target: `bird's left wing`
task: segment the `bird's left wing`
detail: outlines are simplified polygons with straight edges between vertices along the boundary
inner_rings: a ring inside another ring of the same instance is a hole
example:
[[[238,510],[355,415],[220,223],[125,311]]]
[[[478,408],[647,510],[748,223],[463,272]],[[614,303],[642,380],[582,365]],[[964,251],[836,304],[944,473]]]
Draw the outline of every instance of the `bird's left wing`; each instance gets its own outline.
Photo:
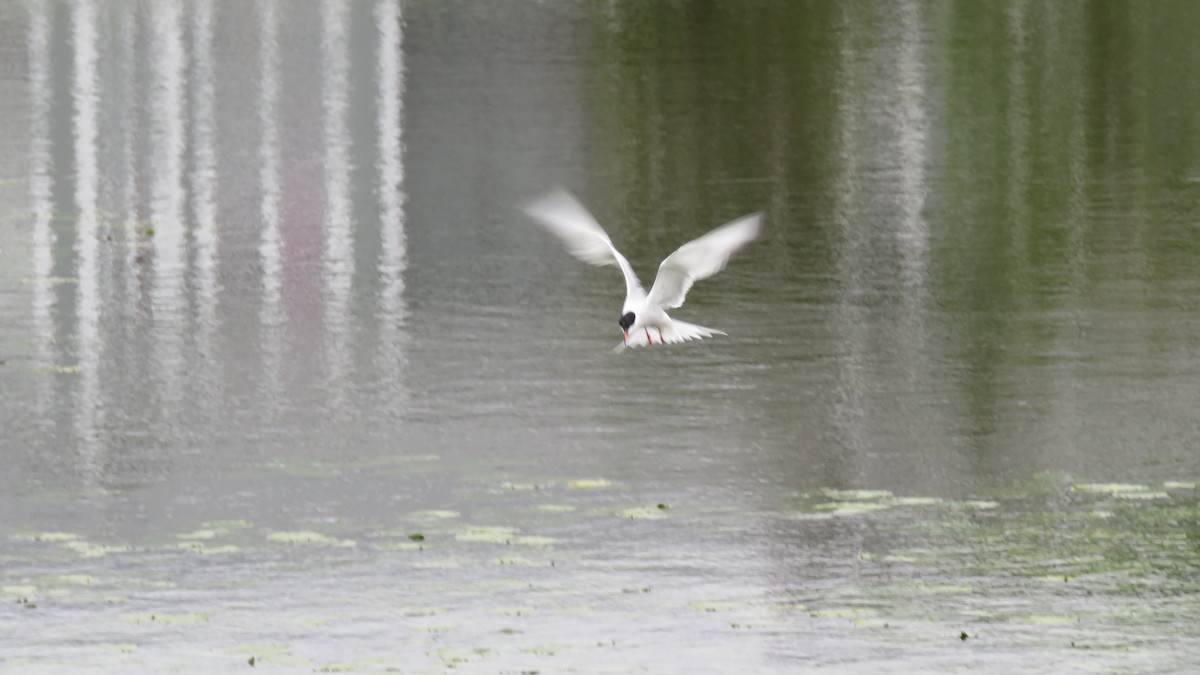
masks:
[[[682,246],[664,260],[660,265],[656,279],[648,294],[648,299],[667,309],[682,306],[687,293],[695,281],[712,276],[723,269],[734,252],[757,237],[761,223],[761,213],[755,213],[726,224]]]
[[[598,266],[615,265],[619,266],[625,278],[628,296],[632,298],[644,297],[644,290],[625,257],[617,250],[606,233],[587,210],[569,192],[560,189],[550,193],[527,205],[525,211],[561,239],[564,245],[573,256],[589,264]]]

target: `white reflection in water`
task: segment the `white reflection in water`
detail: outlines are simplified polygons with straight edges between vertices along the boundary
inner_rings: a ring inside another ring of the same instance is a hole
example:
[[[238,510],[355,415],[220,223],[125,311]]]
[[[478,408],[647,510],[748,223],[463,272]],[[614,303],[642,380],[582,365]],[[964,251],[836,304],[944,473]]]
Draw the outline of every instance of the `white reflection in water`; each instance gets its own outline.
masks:
[[[376,365],[386,391],[401,394],[401,371],[403,359],[401,327],[405,318],[403,275],[406,263],[406,241],[404,229],[403,153],[402,122],[404,85],[403,43],[403,24],[398,0],[380,0],[375,11],[380,37],[377,71],[379,80],[378,125],[379,132],[381,233],[382,247],[378,269],[382,280],[379,302],[380,350]]]
[[[119,20],[120,70],[121,132],[122,136],[121,159],[123,226],[118,236],[127,248],[123,273],[125,284],[122,290],[126,301],[132,304],[137,294],[138,245],[139,241],[136,226],[138,219],[139,189],[137,167],[136,145],[139,111],[140,107],[136,77],[136,44],[139,36],[137,30],[136,9],[133,3],[121,3]]]
[[[897,61],[897,83],[900,101],[897,129],[900,170],[899,200],[901,216],[897,233],[901,262],[902,281],[905,288],[904,296],[907,301],[915,296],[911,289],[923,287],[929,235],[928,225],[922,215],[925,198],[928,124],[925,111],[926,91],[921,50],[922,38],[924,33],[920,14],[921,8],[917,2],[906,2],[901,7],[901,29],[899,57]],[[913,306],[908,315],[919,317],[920,313]]]
[[[336,411],[345,409],[343,381],[350,369],[350,300],[353,272],[353,225],[350,207],[350,183],[349,136],[346,119],[348,105],[347,6],[338,0],[326,0],[322,6],[322,89],[324,124],[325,225],[326,229],[324,259],[325,320],[328,337],[325,349],[331,408]]]
[[[212,0],[196,0],[193,6],[191,29],[193,45],[194,79],[192,86],[192,113],[193,117],[192,140],[194,160],[191,175],[191,202],[196,224],[192,233],[195,249],[195,271],[197,324],[195,337],[200,366],[196,375],[209,383],[204,401],[213,404],[218,396],[213,337],[216,330],[218,282],[217,275],[216,184],[216,159],[214,143],[214,68],[212,50]]]
[[[836,329],[841,350],[837,356],[831,422],[840,443],[845,449],[862,450],[865,445],[865,411],[867,332],[864,301],[869,289],[864,275],[870,264],[866,238],[856,210],[862,198],[859,177],[864,168],[859,163],[863,154],[855,144],[863,124],[863,102],[856,98],[860,87],[855,52],[849,41],[852,31],[843,25],[838,32],[843,38],[839,51],[836,130],[838,166],[835,179],[833,220],[838,226],[835,269],[839,298],[833,305],[832,322]],[[853,20],[843,10],[843,23]]]
[[[182,338],[184,310],[184,267],[186,256],[186,244],[183,217],[185,198],[182,184],[185,141],[184,126],[184,58],[180,6],[176,1],[165,0],[150,4],[154,33],[152,40],[153,80],[153,134],[151,222],[152,228],[154,279],[151,297],[156,326],[155,341],[156,363],[164,384],[163,395],[168,403],[178,403],[181,398],[180,379],[182,375]]]
[[[97,117],[96,34],[95,9],[92,0],[78,0],[72,19],[73,26],[74,70],[72,94],[74,108],[73,127],[75,162],[75,200],[78,211],[75,249],[78,284],[76,313],[78,321],[79,387],[75,422],[85,476],[94,479],[97,450],[96,425],[100,350],[99,321],[100,315],[98,258],[99,236],[97,214]]]
[[[901,308],[896,320],[897,349],[902,353],[897,360],[910,382],[928,378],[932,370],[928,357],[928,343],[925,322],[927,303],[926,268],[929,252],[929,225],[922,213],[926,195],[926,168],[928,153],[928,125],[926,109],[928,97],[922,48],[926,32],[920,2],[911,0],[902,4],[895,39],[899,46],[895,78],[898,100],[895,128],[895,152],[899,174],[897,183],[898,217],[895,232],[900,277],[895,285],[900,296]]]
[[[276,4],[275,0],[263,0],[259,3],[260,71],[258,113],[261,130],[259,150],[259,173],[261,190],[260,213],[262,225],[259,253],[263,273],[260,319],[262,329],[261,346],[264,372],[263,381],[265,399],[273,404],[278,401],[281,384],[282,352],[282,248],[279,217],[280,182],[279,175],[280,153],[277,120],[279,73]]]
[[[1026,66],[1029,52],[1029,36],[1025,28],[1026,4],[1024,0],[1013,0],[1006,9],[1013,53],[1009,70],[1007,120],[1010,148],[1007,204],[1009,213],[1007,225],[1012,233],[1013,260],[1018,261],[1017,274],[1022,275],[1027,271],[1028,224],[1031,218],[1025,204],[1030,173],[1029,139],[1030,135],[1029,110],[1029,99],[1027,93]]]
[[[45,3],[33,3],[30,10],[28,43],[31,102],[30,184],[32,211],[32,250],[34,282],[32,290],[33,328],[36,338],[36,366],[47,367],[54,365],[54,329],[55,293],[48,282],[53,270],[53,250],[56,236],[51,226],[53,211],[49,121],[52,93],[50,78],[50,22],[47,13],[50,9]],[[38,396],[37,407],[39,414],[45,416],[52,403],[53,391],[51,378],[42,378]]]

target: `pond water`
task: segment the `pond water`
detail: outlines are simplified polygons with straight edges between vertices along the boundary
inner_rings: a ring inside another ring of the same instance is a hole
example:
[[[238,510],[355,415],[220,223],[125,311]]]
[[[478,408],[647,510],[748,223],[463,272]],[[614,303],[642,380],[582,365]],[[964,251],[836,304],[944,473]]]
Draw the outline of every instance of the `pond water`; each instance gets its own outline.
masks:
[[[0,605],[0,669],[18,672],[227,672],[237,669],[433,672],[1167,672],[1193,669],[1200,650],[1200,70],[1200,29],[1192,3],[872,2],[282,2],[0,2]],[[716,278],[698,283],[676,317],[729,332],[710,341],[614,354],[623,287],[615,269],[583,266],[521,212],[521,204],[560,185],[579,195],[648,283],[659,260],[681,243],[748,212],[763,211],[764,232]]]

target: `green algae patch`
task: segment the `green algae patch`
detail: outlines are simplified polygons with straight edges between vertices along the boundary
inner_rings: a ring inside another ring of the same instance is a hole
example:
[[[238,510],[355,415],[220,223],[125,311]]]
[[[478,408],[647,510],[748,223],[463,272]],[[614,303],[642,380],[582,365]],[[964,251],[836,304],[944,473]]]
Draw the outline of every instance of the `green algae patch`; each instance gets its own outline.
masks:
[[[139,649],[138,645],[131,643],[102,643],[97,645],[97,647],[105,650],[111,652],[126,654],[133,653]]]
[[[131,551],[131,548],[126,546],[113,546],[93,543],[81,540],[71,540],[62,543],[63,547],[73,551],[85,558],[90,558],[101,557],[111,553]]]
[[[781,517],[791,520],[806,521],[810,521],[833,520],[833,514],[826,512],[822,513],[800,512],[795,512],[793,513],[789,513],[781,514]]]
[[[8,585],[0,587],[0,592],[16,596],[26,597],[31,595],[35,595],[38,591],[38,587],[33,585],[21,585]]]
[[[1196,489],[1197,483],[1192,481],[1167,481],[1163,483],[1163,488],[1167,490],[1175,490],[1177,491],[1192,490]]]
[[[268,534],[267,539],[273,542],[291,544],[348,548],[356,546],[356,542],[348,539],[339,539],[321,533],[310,531],[280,531]]]
[[[1038,625],[1059,625],[1076,624],[1080,622],[1080,617],[1076,615],[1034,614],[1008,617],[1008,622]]]
[[[61,365],[39,366],[35,367],[35,371],[55,374],[76,374],[82,371],[81,366],[77,365]]]
[[[953,505],[963,509],[974,510],[990,510],[997,509],[1000,505],[998,502],[989,500],[966,500],[958,502],[954,502]]]
[[[217,538],[217,531],[210,529],[200,529],[189,533],[184,533],[176,535],[176,538],[187,540],[205,540]]]
[[[787,601],[773,603],[772,606],[776,611],[787,613],[792,613],[807,612],[808,608],[804,603]]]
[[[710,613],[719,612],[724,612],[746,608],[749,603],[734,601],[707,601],[700,600],[691,602],[690,606],[694,609]]]
[[[891,498],[894,494],[889,490],[845,489],[822,488],[821,491],[824,496],[833,500],[854,502],[871,501]]]
[[[80,535],[72,533],[62,532],[41,532],[39,533],[24,535],[17,535],[17,539],[28,541],[59,543],[73,541],[81,539]]]
[[[176,613],[154,612],[140,612],[136,613],[121,614],[120,618],[125,621],[135,623],[185,624],[194,624],[207,622],[211,619],[208,613],[198,612]]]
[[[571,489],[603,489],[613,487],[614,483],[606,479],[599,478],[597,479],[576,479],[567,481],[566,486]]]
[[[525,546],[538,547],[550,547],[556,544],[558,540],[554,537],[541,535],[519,535],[512,540],[512,543]]]
[[[549,644],[545,645],[534,645],[518,648],[521,653],[545,656],[554,656],[560,653],[571,650],[580,648],[579,646],[564,644]]]
[[[1148,491],[1144,492],[1122,492],[1114,493],[1113,496],[1119,499],[1130,500],[1142,500],[1169,499],[1170,495],[1164,491]]]
[[[236,553],[241,549],[235,545],[209,545],[201,541],[185,541],[175,544],[176,548],[204,555],[220,555]]]
[[[462,542],[504,544],[510,544],[517,535],[516,528],[504,526],[477,526],[468,528],[455,534],[455,539]]]
[[[457,666],[477,662],[497,655],[493,650],[485,648],[477,648],[473,649],[463,648],[444,647],[437,649],[434,653],[441,661],[445,666],[453,668]]]
[[[460,513],[452,510],[422,510],[409,513],[409,518],[416,520],[426,521],[431,520],[442,520],[455,519],[460,517]]]
[[[878,615],[878,611],[872,608],[852,607],[833,607],[810,611],[809,616],[815,618],[839,618],[858,619],[866,617],[874,617]]]
[[[892,507],[889,503],[858,501],[839,501],[816,504],[813,508],[815,511],[826,513],[832,516],[854,516],[887,509]]]
[[[1071,489],[1076,492],[1099,493],[1116,494],[1121,493],[1144,492],[1148,492],[1152,490],[1148,485],[1140,484],[1108,483],[1084,483],[1072,485]]]
[[[425,544],[411,541],[399,541],[397,542],[382,542],[375,544],[375,548],[382,551],[420,551],[425,550]]]
[[[83,586],[90,586],[95,584],[96,580],[94,576],[83,574],[70,574],[66,575],[62,575],[43,577],[38,579],[41,586],[70,586],[74,587]]]

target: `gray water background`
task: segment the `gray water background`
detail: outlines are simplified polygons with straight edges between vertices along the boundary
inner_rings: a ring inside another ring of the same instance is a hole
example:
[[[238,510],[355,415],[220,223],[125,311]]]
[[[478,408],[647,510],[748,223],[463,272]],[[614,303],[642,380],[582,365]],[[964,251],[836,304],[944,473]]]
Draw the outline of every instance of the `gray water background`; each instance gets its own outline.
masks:
[[[1200,413],[1200,26],[1191,3],[871,2],[88,2],[0,2],[0,600],[0,668],[17,672],[229,671],[250,666],[300,670],[518,672],[1080,671],[1185,672],[1200,658]],[[583,266],[520,213],[520,204],[559,184],[578,194],[649,284],[658,261],[682,242],[752,210],[765,212],[765,233],[716,278],[698,283],[676,317],[729,332],[705,343],[613,355],[623,288],[616,270]]]

